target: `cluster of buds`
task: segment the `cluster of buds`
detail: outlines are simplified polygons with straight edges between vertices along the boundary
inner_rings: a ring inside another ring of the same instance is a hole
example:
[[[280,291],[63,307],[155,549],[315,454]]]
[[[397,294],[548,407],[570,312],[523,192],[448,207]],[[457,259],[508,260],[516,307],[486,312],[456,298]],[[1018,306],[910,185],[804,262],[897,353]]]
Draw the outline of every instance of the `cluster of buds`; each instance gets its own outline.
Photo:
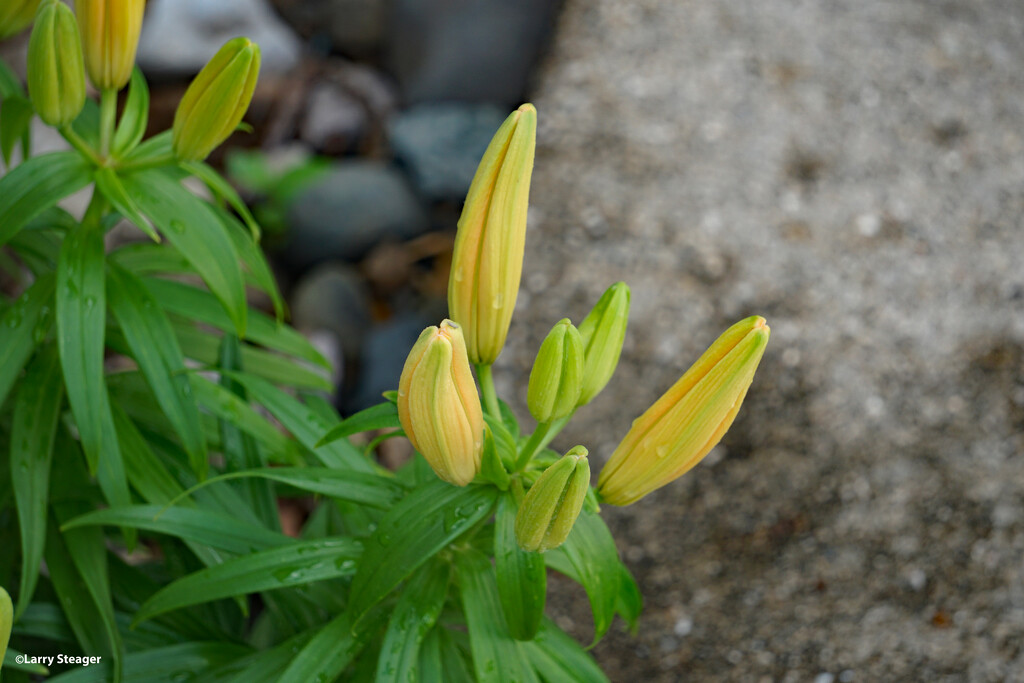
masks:
[[[54,127],[65,128],[73,122],[85,104],[85,74],[98,89],[111,97],[129,82],[133,70],[145,7],[145,0],[77,0],[75,12],[58,0],[6,0],[0,4],[0,38],[20,31],[35,19],[29,47],[28,66],[28,83],[30,99],[41,119]],[[260,66],[260,47],[245,38],[235,38],[224,45],[192,81],[177,109],[173,124],[172,148],[176,158],[183,162],[200,161],[231,135],[240,123],[252,100]]]
[[[479,473],[484,432],[481,406],[469,364],[477,365],[485,398],[491,381],[489,368],[504,347],[521,276],[529,188],[535,144],[536,112],[528,103],[511,114],[494,136],[475,174],[458,227],[448,291],[450,321],[425,330],[408,357],[398,393],[399,417],[407,435],[442,480],[466,486]],[[609,382],[622,352],[631,299],[629,287],[622,282],[611,285],[577,329],[567,318],[557,323],[541,344],[529,378],[526,403],[539,428],[520,450],[511,476],[518,487],[536,479],[520,502],[514,530],[519,544],[526,551],[544,552],[566,541],[591,486],[586,448],[576,447],[537,476],[532,456],[548,442],[547,430],[560,428],[578,408],[592,401]],[[729,328],[667,392],[637,419],[600,473],[596,499],[615,505],[628,505],[687,472],[718,443],[735,418],[766,347],[769,331],[764,319],[755,315]],[[498,419],[496,399],[486,407]]]

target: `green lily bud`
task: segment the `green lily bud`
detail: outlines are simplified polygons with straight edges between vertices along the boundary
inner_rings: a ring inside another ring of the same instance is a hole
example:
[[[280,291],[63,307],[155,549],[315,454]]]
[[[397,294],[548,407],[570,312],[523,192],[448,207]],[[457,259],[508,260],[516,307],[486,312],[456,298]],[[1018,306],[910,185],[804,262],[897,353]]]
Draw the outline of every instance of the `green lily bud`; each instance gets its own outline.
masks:
[[[100,90],[119,90],[128,83],[134,66],[145,6],[145,0],[76,0],[75,5],[81,28],[86,70],[92,83]]]
[[[250,104],[256,84],[260,66],[260,48],[246,38],[237,38],[226,42],[190,84],[179,105],[174,118],[172,144],[175,155],[182,161],[198,161],[206,158],[210,152],[230,136],[241,121]]]
[[[484,422],[479,396],[469,363],[461,327],[446,319],[439,327],[432,326],[425,329],[411,350],[400,378],[397,401],[399,419],[406,435],[440,478],[458,486],[466,486],[480,472],[483,446]]]
[[[85,77],[79,32],[74,13],[68,6],[55,0],[48,0],[39,9],[29,43],[27,70],[27,82],[30,98],[37,113],[44,122],[54,127],[61,128],[71,123],[82,110],[85,100]]]
[[[667,392],[636,420],[601,472],[597,491],[603,500],[614,505],[628,505],[679,477],[703,459],[728,430],[740,408],[768,342],[770,331],[763,317],[753,316],[730,327]]]
[[[7,648],[12,629],[13,621],[13,605],[10,596],[2,586],[0,586],[0,661],[3,661]]]
[[[470,360],[477,364],[492,364],[501,352],[507,335],[519,288],[524,254],[528,198],[534,158],[536,130],[536,111],[532,104],[525,104],[510,115],[495,134],[480,163],[471,184],[458,225],[448,290],[449,316],[464,328]]]
[[[518,544],[524,551],[541,552],[558,547],[565,541],[581,511],[589,487],[590,473],[587,448],[577,445],[562,458],[545,470],[527,493],[517,513],[515,521],[515,533]]]
[[[41,0],[4,0],[0,5],[0,40],[18,33],[31,23]]]
[[[576,408],[583,385],[584,355],[580,333],[568,319],[563,319],[554,326],[542,343],[529,377],[527,403],[532,416],[540,423],[548,422],[568,416]]]
[[[583,345],[585,358],[584,365],[583,386],[578,404],[582,406],[590,402],[606,385],[616,369],[623,345],[629,313],[631,293],[629,287],[623,282],[618,282],[606,290],[592,310],[578,327]]]

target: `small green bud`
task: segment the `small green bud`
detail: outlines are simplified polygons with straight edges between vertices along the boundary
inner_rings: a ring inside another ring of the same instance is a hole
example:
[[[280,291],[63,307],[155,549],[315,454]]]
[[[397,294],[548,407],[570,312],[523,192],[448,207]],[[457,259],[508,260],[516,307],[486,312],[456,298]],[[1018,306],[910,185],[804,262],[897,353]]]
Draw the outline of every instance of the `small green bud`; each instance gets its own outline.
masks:
[[[585,356],[584,365],[583,386],[578,404],[582,406],[590,402],[606,385],[616,369],[620,356],[625,336],[630,306],[630,288],[623,282],[618,282],[606,290],[592,310],[580,324],[579,329]]]
[[[79,30],[74,14],[68,6],[55,0],[47,0],[39,9],[29,43],[27,70],[27,82],[30,98],[37,113],[46,124],[59,128],[69,125],[80,114],[85,102],[85,76]]]
[[[0,4],[0,40],[18,33],[31,23],[41,0],[3,0]]]
[[[590,473],[587,448],[577,445],[562,458],[545,470],[527,493],[516,515],[515,532],[518,544],[524,551],[541,552],[558,547],[565,541],[581,511],[590,484]]]
[[[540,423],[548,422],[568,416],[576,408],[583,384],[584,358],[583,347],[579,331],[566,318],[554,326],[542,343],[529,377],[527,403],[532,416]]]
[[[175,155],[182,161],[198,161],[206,158],[210,152],[230,136],[241,121],[251,101],[256,84],[260,65],[260,51],[258,45],[245,38],[236,38],[226,43],[199,73],[189,86],[179,105],[174,118],[172,144]]]

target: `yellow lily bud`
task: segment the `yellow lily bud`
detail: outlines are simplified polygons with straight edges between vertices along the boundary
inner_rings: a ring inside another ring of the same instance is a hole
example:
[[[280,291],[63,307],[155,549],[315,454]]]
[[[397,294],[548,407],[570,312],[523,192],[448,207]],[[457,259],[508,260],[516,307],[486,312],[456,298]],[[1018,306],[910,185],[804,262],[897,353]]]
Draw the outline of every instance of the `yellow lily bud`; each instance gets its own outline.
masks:
[[[456,323],[445,319],[439,327],[432,326],[425,329],[413,347],[406,361],[399,383],[397,405],[400,422],[407,436],[440,478],[458,486],[466,486],[480,470],[483,444],[484,422],[479,396],[469,363],[462,331]]]
[[[31,23],[41,0],[4,0],[0,5],[0,40],[20,32]]]
[[[6,652],[13,625],[13,605],[10,596],[3,587],[0,587],[0,661],[2,661]]]
[[[542,343],[529,377],[527,403],[532,416],[540,423],[567,417],[576,407],[583,384],[584,356],[580,334],[568,319],[563,319],[554,326]]]
[[[533,166],[536,131],[536,111],[531,104],[525,104],[509,116],[496,133],[482,159],[471,184],[458,226],[448,289],[449,316],[464,328],[470,360],[478,364],[491,364],[499,355],[504,345],[518,293],[523,261],[529,189]]]
[[[134,65],[146,0],[76,0],[75,5],[81,29],[86,69],[92,83],[100,90],[114,89],[119,90],[129,81]]]
[[[597,303],[578,328],[583,345],[585,357],[584,366],[583,385],[578,404],[582,406],[590,402],[606,385],[617,367],[625,336],[630,306],[631,291],[629,287],[622,281],[611,286],[601,297]]]
[[[515,533],[518,544],[524,551],[541,552],[558,547],[565,541],[581,511],[590,481],[590,473],[587,448],[577,445],[562,458],[546,469],[527,493],[517,512],[515,523]]]
[[[607,503],[627,506],[654,490],[671,482],[696,465],[720,440],[731,425],[742,403],[767,344],[770,331],[763,317],[753,316],[730,327],[671,388],[642,415],[634,421],[631,428],[602,470],[599,478],[598,493]]]
[[[176,156],[183,161],[200,161],[231,135],[241,121],[251,101],[256,84],[260,66],[260,50],[258,45],[245,38],[236,38],[227,42],[199,73],[190,85],[178,106],[173,123],[173,149]]]
[[[82,110],[85,100],[85,80],[79,32],[75,16],[68,6],[55,0],[47,0],[38,13],[29,43],[27,70],[27,82],[30,98],[40,118],[49,125],[60,128],[70,124]]]

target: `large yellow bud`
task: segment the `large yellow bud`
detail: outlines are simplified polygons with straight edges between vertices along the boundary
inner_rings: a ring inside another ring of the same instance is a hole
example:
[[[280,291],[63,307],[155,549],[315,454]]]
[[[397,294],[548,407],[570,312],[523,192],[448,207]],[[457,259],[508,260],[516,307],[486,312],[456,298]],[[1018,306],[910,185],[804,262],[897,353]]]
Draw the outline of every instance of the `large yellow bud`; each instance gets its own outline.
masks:
[[[458,486],[466,486],[480,470],[483,444],[484,424],[481,404],[471,369],[461,328],[449,319],[439,325],[426,328],[413,347],[406,361],[399,383],[397,407],[401,424],[407,436],[440,478]]]
[[[470,360],[478,364],[491,364],[498,356],[504,344],[517,298],[523,262],[529,190],[534,158],[536,130],[536,111],[531,104],[525,104],[509,116],[496,133],[482,159],[471,184],[458,226],[448,289],[449,316],[463,328]]]
[[[129,81],[134,65],[146,0],[76,0],[75,5],[81,29],[86,70],[90,79],[97,89],[104,90],[110,89],[119,90]]]
[[[172,143],[175,156],[184,161],[200,161],[231,135],[241,121],[250,104],[257,82],[261,59],[259,46],[248,39],[239,37],[225,43],[194,79],[180,102],[174,118]]]
[[[597,491],[604,501],[617,505],[628,505],[654,490],[671,482],[696,465],[720,440],[732,423],[739,410],[767,344],[770,331],[763,317],[753,316],[730,327],[666,393],[636,420],[601,472]]]

